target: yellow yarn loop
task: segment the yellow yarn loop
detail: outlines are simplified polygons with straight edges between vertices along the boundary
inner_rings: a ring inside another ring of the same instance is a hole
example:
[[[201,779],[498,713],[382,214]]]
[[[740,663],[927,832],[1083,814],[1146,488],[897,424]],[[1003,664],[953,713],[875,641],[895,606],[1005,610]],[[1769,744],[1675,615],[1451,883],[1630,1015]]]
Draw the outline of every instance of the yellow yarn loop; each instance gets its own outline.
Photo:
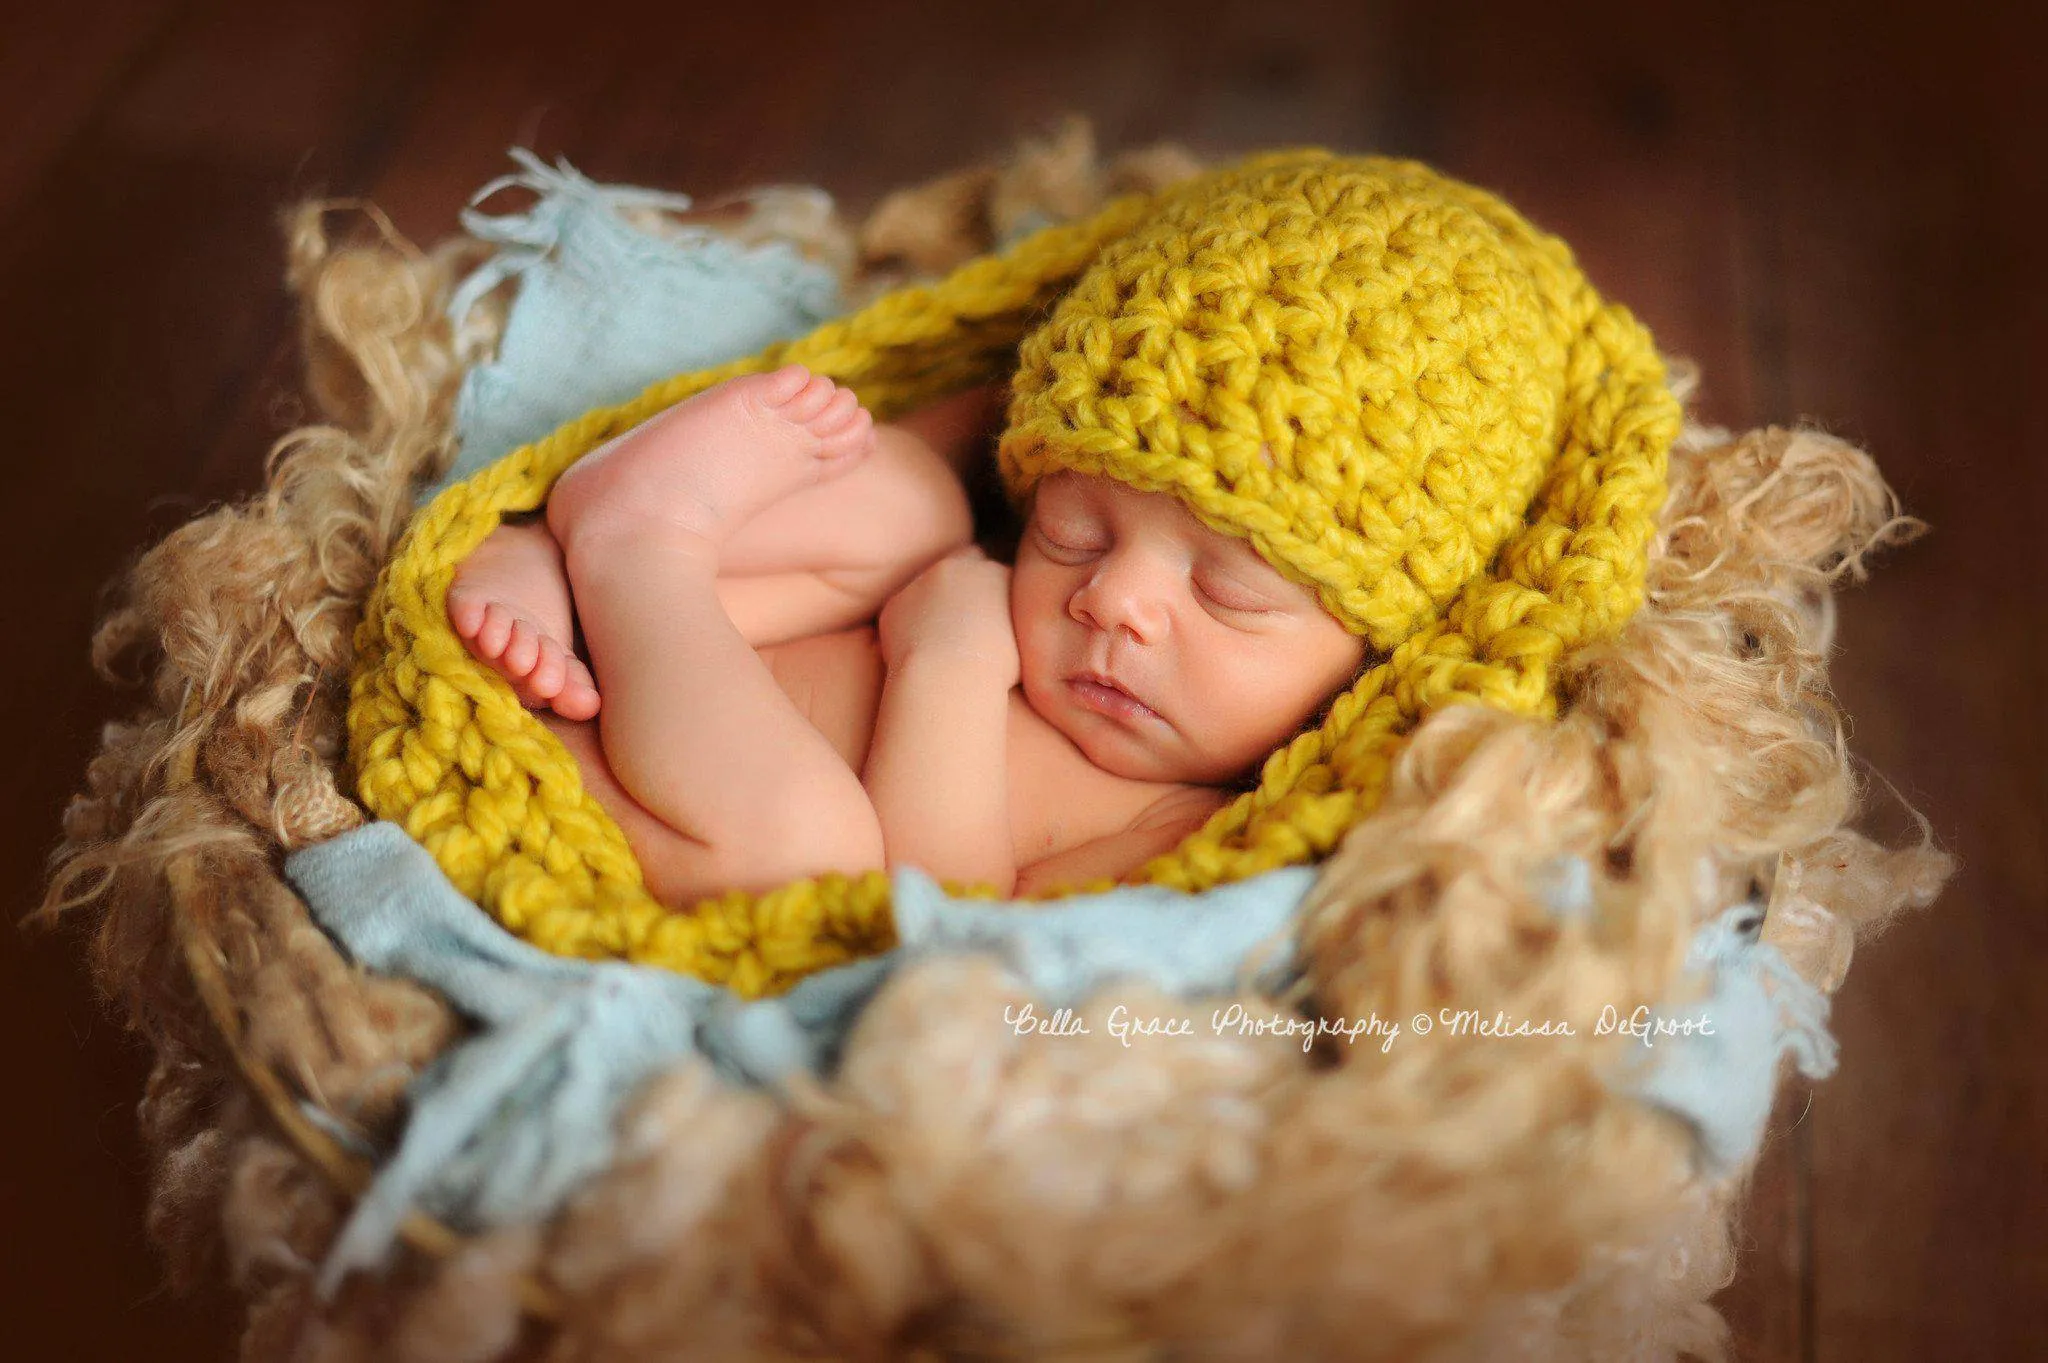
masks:
[[[661,964],[757,996],[892,944],[886,875],[826,876],[755,896],[737,892],[678,911],[653,901],[622,833],[583,787],[573,758],[451,631],[442,604],[456,566],[509,513],[537,509],[564,468],[608,438],[720,380],[797,361],[852,388],[880,420],[1015,372],[998,467],[1019,506],[1044,474],[1066,467],[1177,495],[1207,525],[1244,538],[1382,654],[1310,731],[1269,757],[1259,783],[1139,877],[1192,892],[1326,854],[1376,804],[1401,740],[1435,709],[1468,701],[1544,718],[1555,714],[1554,666],[1571,648],[1618,631],[1637,606],[1679,412],[1647,330],[1594,292],[1562,242],[1537,230],[1499,199],[1410,162],[1299,150],[1270,153],[1056,227],[742,361],[661,382],[626,404],[592,412],[444,492],[415,519],[374,589],[358,634],[348,731],[360,798],[423,842],[457,886],[520,935],[551,952]]]

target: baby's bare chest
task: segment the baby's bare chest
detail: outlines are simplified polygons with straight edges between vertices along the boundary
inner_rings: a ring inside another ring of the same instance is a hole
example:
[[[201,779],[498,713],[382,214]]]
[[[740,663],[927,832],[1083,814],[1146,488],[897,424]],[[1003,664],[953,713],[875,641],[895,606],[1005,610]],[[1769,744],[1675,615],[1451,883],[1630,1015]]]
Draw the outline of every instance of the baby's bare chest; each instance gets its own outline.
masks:
[[[1120,778],[1093,765],[1075,746],[1024,701],[1021,690],[1012,690],[1008,700],[1006,770],[989,776],[1007,782],[1013,843],[1020,867],[1130,827],[1141,813],[1179,786]],[[758,652],[783,691],[856,772],[864,767],[887,674],[872,627],[865,626],[764,647]]]

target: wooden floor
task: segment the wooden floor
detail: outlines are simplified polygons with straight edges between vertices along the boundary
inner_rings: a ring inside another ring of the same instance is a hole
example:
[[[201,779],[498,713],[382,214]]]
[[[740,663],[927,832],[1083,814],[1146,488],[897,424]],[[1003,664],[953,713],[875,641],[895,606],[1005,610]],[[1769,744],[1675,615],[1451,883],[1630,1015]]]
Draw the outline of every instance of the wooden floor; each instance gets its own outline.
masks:
[[[275,210],[309,193],[368,196],[423,242],[453,229],[458,207],[519,142],[605,178],[708,192],[771,179],[815,181],[851,203],[999,149],[1069,109],[1091,114],[1107,147],[1171,137],[1211,151],[1304,142],[1415,155],[1497,190],[1576,245],[1594,279],[1705,368],[1707,415],[1729,425],[1809,420],[1864,444],[1933,535],[1884,559],[1844,601],[1836,680],[1880,799],[1892,781],[1964,863],[1948,897],[1864,950],[1836,1007],[1844,1071],[1785,1104],[1770,1134],[1741,1280],[1724,1297],[1745,1358],[1763,1360],[2015,1359],[2048,1356],[2047,1103],[2048,854],[2044,854],[2044,529],[2048,529],[2048,283],[2040,45],[2016,6],[1744,3],[1680,6],[1362,0],[1320,8],[1292,3],[783,4],[608,11],[604,5],[453,0],[81,0],[8,9],[0,39],[0,382],[15,527],[0,550],[11,604],[0,885],[25,910],[99,723],[120,705],[87,668],[87,634],[102,587],[134,551],[208,503],[253,489],[267,443],[298,415]],[[235,1329],[225,1297],[171,1298],[142,1237],[142,1187],[132,1125],[141,1060],[91,1002],[72,941],[0,931],[0,1033],[17,1037],[0,1163],[0,1349],[20,1359],[223,1359]]]

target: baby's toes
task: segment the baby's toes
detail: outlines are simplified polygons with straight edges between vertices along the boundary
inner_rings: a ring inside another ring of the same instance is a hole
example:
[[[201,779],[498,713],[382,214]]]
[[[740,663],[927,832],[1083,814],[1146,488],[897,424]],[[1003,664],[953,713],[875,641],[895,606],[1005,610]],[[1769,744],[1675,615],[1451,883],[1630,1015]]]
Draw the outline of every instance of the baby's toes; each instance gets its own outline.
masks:
[[[450,588],[446,600],[448,617],[458,636],[468,640],[474,639],[482,624],[489,604],[488,599],[481,594],[458,585]]]
[[[527,619],[521,618],[513,622],[501,662],[508,674],[522,680],[530,676],[538,660],[541,642],[540,632]]]
[[[567,673],[567,653],[553,637],[541,637],[537,660],[526,681],[527,690],[537,699],[551,702],[562,689]]]
[[[779,415],[790,422],[807,425],[823,414],[841,390],[830,378],[814,375],[792,396],[779,406]]]
[[[481,621],[471,642],[476,653],[486,661],[497,662],[504,652],[516,618],[508,608],[499,602],[489,602],[484,610]]]
[[[551,708],[551,703],[548,699],[535,694],[532,687],[525,680],[517,680],[512,682],[514,693],[523,707],[534,712]]]
[[[820,457],[829,460],[858,457],[874,447],[873,416],[864,408],[856,406],[851,417],[827,429],[820,430],[814,427],[814,433],[820,444]]]
[[[750,381],[757,385],[757,394],[762,402],[773,407],[780,407],[809,387],[815,377],[807,367],[799,363],[792,363]]]
[[[808,423],[812,433],[822,438],[851,425],[864,410],[861,406],[857,397],[850,389],[838,388],[830,399]]]
[[[570,655],[567,660],[563,685],[551,701],[553,709],[562,718],[575,721],[587,720],[595,717],[600,707],[599,695],[590,672],[581,661]]]

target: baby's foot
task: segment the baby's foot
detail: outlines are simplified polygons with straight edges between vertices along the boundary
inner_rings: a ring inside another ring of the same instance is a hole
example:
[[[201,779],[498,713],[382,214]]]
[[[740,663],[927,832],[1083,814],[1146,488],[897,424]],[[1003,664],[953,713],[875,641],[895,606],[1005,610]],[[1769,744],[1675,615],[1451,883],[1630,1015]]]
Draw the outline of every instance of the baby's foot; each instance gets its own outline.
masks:
[[[795,363],[770,373],[740,376],[683,401],[582,458],[563,475],[549,496],[548,523],[566,550],[588,535],[625,527],[662,528],[695,536],[715,547],[760,510],[804,486],[843,474],[874,448],[872,418],[851,392]]]
[[[508,678],[523,704],[533,708],[550,708],[567,720],[587,720],[597,715],[600,698],[591,674],[569,645],[573,632],[573,606],[559,551],[544,526],[502,526],[459,565],[445,601],[450,623],[474,655]]]

